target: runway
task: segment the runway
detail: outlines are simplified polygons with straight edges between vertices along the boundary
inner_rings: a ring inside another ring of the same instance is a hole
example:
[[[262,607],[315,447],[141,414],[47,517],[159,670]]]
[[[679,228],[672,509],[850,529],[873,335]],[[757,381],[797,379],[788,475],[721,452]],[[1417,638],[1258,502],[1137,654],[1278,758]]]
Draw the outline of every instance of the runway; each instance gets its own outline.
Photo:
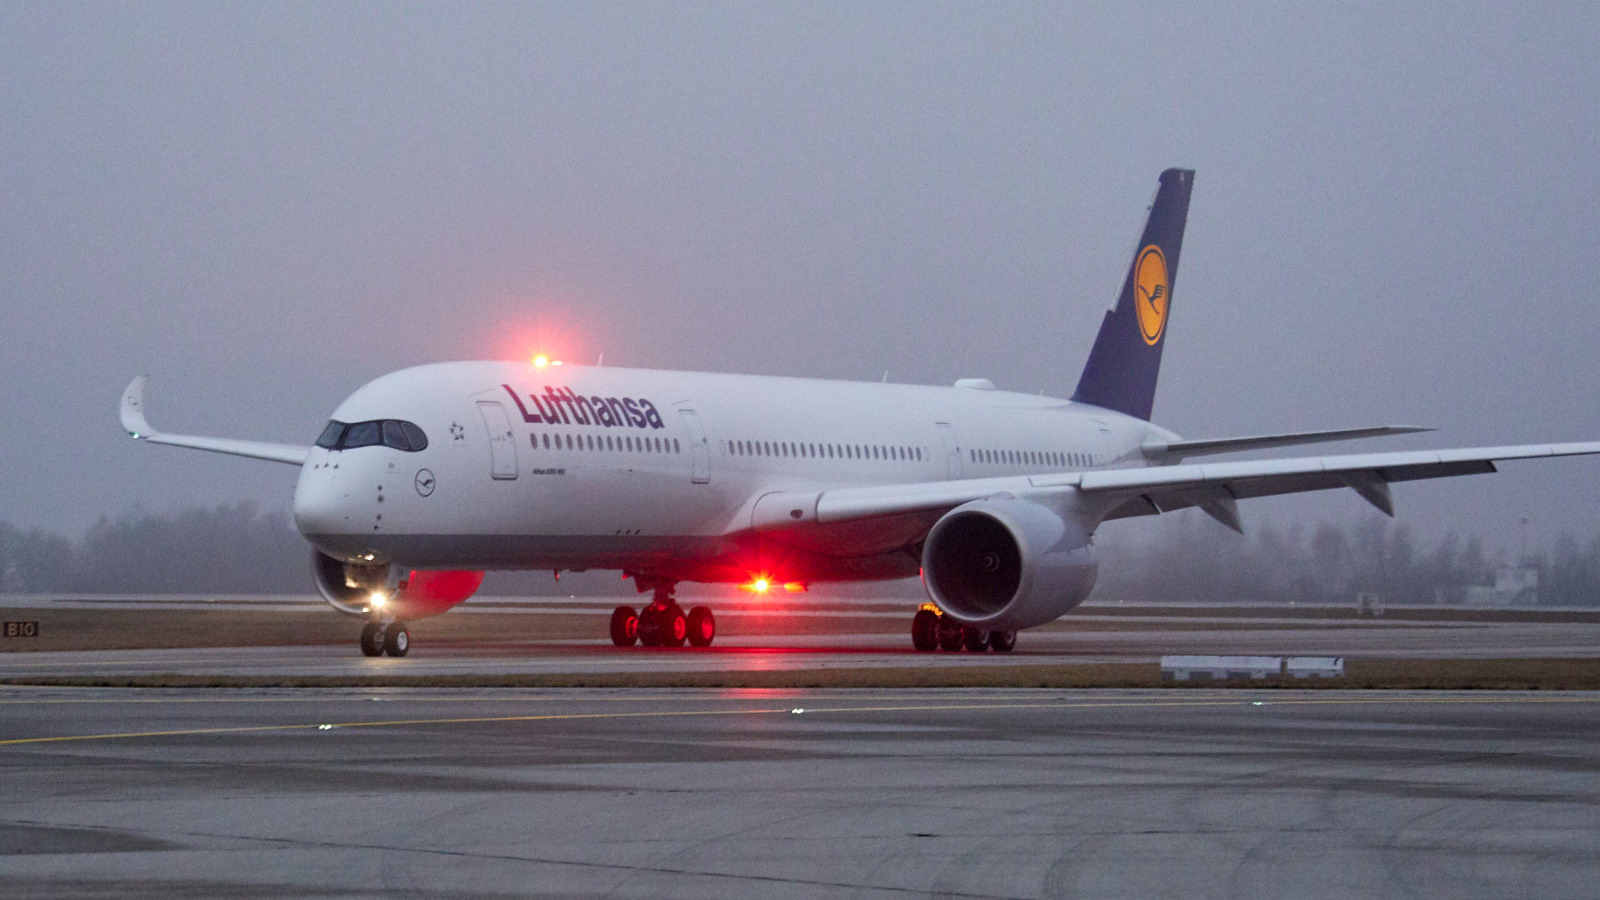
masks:
[[[1600,871],[1600,695],[1189,691],[423,691],[419,690],[141,691],[0,688],[0,874],[7,896],[178,897],[909,897],[1589,897]]]
[[[402,659],[362,657],[354,646],[354,630],[349,645],[0,653],[0,678],[97,676],[101,677],[170,674],[194,677],[317,677],[588,674],[642,672],[702,672],[1050,665],[1108,662],[1155,663],[1164,654],[1314,655],[1406,659],[1592,658],[1600,656],[1600,625],[1577,623],[1325,623],[1312,627],[1240,629],[1229,622],[1191,630],[1037,630],[1023,633],[1013,654],[915,653],[902,633],[866,633],[722,635],[710,649],[613,648],[607,639],[541,640],[535,635],[506,635],[504,641],[430,641],[428,620],[414,625],[412,654]]]

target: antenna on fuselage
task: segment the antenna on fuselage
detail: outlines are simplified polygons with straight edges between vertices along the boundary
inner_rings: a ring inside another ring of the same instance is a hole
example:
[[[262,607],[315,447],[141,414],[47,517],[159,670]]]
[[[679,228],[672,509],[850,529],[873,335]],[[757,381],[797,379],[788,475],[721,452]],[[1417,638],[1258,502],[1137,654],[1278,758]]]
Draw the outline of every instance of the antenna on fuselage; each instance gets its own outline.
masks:
[[[605,353],[601,352],[598,357],[596,367],[603,367],[604,358],[604,354]]]

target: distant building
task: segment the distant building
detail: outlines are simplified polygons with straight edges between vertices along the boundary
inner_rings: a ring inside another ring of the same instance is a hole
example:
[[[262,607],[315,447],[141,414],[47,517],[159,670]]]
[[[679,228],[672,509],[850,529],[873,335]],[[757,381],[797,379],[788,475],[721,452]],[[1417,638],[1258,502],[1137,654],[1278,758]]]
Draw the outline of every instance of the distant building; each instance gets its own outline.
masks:
[[[1530,567],[1505,566],[1496,570],[1494,584],[1490,586],[1468,586],[1465,598],[1466,605],[1476,607],[1499,607],[1536,605],[1539,599],[1538,569]]]

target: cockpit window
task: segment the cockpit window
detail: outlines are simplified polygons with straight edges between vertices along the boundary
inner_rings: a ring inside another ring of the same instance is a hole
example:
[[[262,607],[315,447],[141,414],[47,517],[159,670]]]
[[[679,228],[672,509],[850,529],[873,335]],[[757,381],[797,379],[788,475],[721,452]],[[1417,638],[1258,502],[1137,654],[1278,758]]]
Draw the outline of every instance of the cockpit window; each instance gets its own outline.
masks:
[[[315,443],[319,447],[326,449],[336,449],[345,430],[345,424],[337,421],[330,421]]]
[[[428,444],[427,437],[421,428],[411,422],[396,420],[378,420],[349,424],[331,420],[316,442],[317,446],[332,450],[341,450],[381,444],[401,451],[416,452],[425,449]]]
[[[383,443],[391,448],[410,451],[409,441],[398,421],[389,420],[382,423]]]
[[[379,422],[360,422],[349,426],[341,443],[342,449],[349,449],[379,444],[381,440]]]
[[[425,449],[428,445],[427,437],[420,427],[410,422],[400,422],[401,426],[410,443],[410,450],[414,452]]]

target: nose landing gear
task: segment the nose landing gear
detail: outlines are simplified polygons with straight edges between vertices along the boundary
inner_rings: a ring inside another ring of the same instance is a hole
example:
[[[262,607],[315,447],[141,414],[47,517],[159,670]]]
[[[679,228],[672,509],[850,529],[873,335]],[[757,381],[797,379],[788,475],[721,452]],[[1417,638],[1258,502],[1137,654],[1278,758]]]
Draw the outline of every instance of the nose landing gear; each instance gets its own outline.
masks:
[[[709,647],[715,638],[716,624],[712,611],[707,606],[694,606],[686,615],[673,596],[674,584],[658,584],[654,590],[651,604],[637,613],[631,606],[618,606],[613,612],[610,622],[610,636],[613,643],[620,647],[632,646],[636,641],[644,646],[665,647],[681,647],[686,641],[693,647]]]
[[[374,657],[386,654],[392,657],[403,657],[408,653],[410,640],[409,630],[404,622],[397,620],[387,623],[373,621],[364,626],[360,636],[360,646],[364,656]]]

